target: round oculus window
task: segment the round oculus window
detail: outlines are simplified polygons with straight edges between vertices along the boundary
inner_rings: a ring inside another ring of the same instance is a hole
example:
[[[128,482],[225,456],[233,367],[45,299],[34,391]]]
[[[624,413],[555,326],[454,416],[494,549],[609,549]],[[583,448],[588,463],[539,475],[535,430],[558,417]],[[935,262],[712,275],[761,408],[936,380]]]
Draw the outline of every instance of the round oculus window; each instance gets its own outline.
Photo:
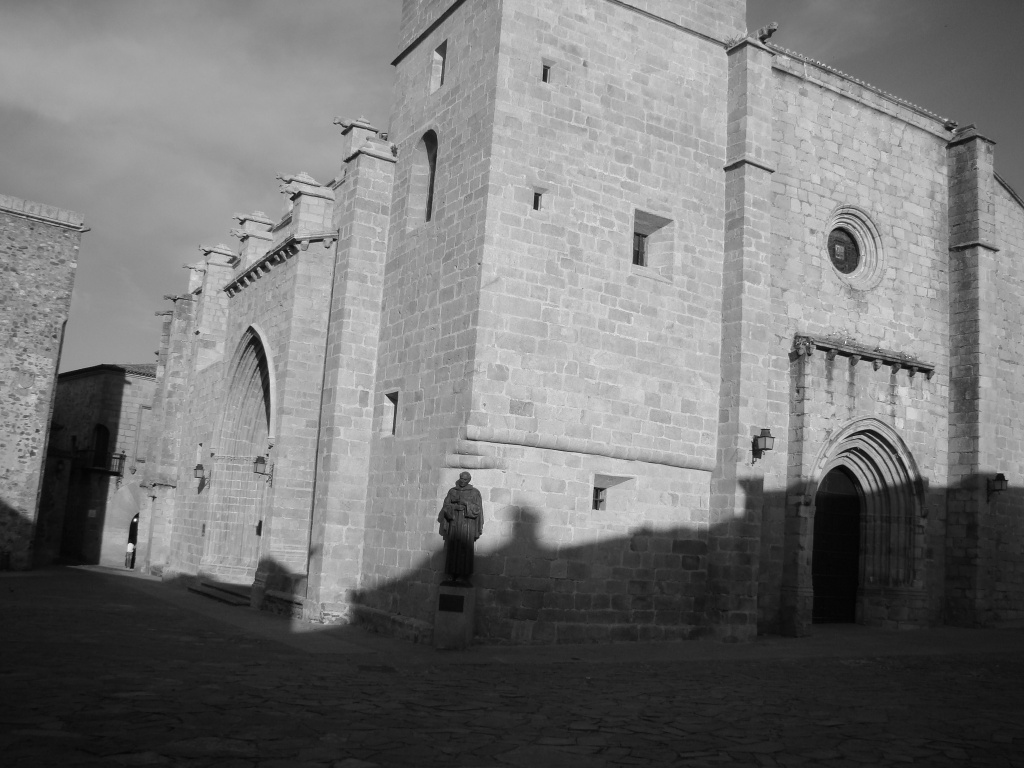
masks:
[[[834,267],[842,274],[849,274],[856,270],[861,260],[860,251],[856,240],[846,229],[836,228],[830,232],[827,245],[829,256]]]

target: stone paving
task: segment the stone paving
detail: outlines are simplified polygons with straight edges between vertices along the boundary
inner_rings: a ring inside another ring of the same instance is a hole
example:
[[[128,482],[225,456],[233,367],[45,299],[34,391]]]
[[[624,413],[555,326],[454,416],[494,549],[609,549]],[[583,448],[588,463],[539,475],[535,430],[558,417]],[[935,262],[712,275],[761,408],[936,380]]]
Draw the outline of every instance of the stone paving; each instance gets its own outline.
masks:
[[[3,766],[215,766],[229,768],[424,766],[527,768],[594,766],[1024,766],[1024,632],[951,630],[889,633],[857,627],[829,628],[807,640],[769,638],[740,647],[707,642],[542,648],[476,647],[465,653],[439,652],[346,628],[316,629],[276,617],[221,605],[155,581],[97,570],[63,568],[0,576],[0,753]]]

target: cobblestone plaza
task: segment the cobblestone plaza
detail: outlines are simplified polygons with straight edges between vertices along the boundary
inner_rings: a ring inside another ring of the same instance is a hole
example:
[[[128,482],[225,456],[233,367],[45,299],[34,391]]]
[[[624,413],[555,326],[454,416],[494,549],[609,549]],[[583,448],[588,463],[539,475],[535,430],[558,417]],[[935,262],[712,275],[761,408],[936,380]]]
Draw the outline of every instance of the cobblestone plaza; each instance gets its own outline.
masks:
[[[338,626],[313,632],[308,624],[216,603],[167,585],[114,572],[51,569],[23,574],[0,574],[0,609],[5,617],[0,664],[0,746],[7,768],[50,766],[156,766],[238,768],[349,768],[459,766],[470,768],[596,768],[604,766],[982,766],[986,768],[1024,766],[1024,666],[1021,630],[944,629],[895,632],[851,625],[831,627],[803,639],[764,638],[741,646],[710,642],[531,647],[489,646],[447,653]]]

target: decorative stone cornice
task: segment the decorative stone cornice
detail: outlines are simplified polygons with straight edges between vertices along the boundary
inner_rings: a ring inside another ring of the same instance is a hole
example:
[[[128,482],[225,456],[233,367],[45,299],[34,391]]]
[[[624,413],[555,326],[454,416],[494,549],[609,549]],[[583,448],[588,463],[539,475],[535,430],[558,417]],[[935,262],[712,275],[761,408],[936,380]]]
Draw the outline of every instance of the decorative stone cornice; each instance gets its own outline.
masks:
[[[715,468],[715,456],[702,450],[698,455],[685,456],[678,453],[637,446],[626,446],[610,445],[603,441],[572,437],[567,435],[544,434],[509,428],[486,427],[469,423],[461,428],[460,440],[504,445],[511,445],[601,456],[628,461],[635,461],[710,472]],[[478,468],[490,468],[489,462],[494,462],[493,466],[498,467],[500,462],[479,452],[460,451],[445,457],[450,466],[465,466],[472,463],[479,463]],[[472,459],[469,454],[476,454]]]
[[[22,218],[45,223],[84,233],[91,230],[84,224],[83,216],[75,212],[6,195],[0,195],[0,211]]]
[[[223,289],[230,297],[238,293],[246,287],[299,253],[308,250],[311,243],[319,243],[325,248],[329,248],[338,240],[338,231],[332,230],[323,232],[290,235],[248,268],[241,272],[225,285]]]
[[[849,341],[834,338],[805,335],[798,335],[794,337],[793,353],[796,358],[810,357],[819,351],[825,353],[825,359],[830,361],[840,356],[849,359],[850,366],[855,366],[861,362],[870,363],[875,371],[884,366],[890,367],[894,374],[905,369],[912,378],[918,373],[924,374],[927,380],[931,380],[935,372],[935,366],[902,353],[876,348],[872,349]]]

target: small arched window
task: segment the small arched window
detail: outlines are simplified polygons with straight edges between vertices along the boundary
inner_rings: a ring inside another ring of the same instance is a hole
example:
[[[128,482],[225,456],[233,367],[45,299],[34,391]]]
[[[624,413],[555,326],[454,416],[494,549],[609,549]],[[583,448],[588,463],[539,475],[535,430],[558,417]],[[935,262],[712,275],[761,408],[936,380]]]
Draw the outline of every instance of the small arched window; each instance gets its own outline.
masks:
[[[438,141],[436,133],[432,130],[425,133],[415,148],[411,174],[408,209],[408,215],[410,227],[430,221],[433,217]]]

